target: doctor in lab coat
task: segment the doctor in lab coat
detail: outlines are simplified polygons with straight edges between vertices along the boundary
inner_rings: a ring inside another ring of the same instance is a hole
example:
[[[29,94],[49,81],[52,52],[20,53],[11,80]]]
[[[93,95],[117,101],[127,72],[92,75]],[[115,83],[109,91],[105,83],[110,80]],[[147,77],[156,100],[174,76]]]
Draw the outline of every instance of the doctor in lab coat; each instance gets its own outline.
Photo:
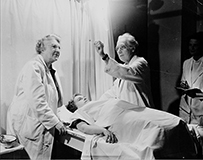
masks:
[[[189,51],[192,57],[184,61],[183,65],[182,76],[180,86],[185,90],[182,95],[181,98],[179,114],[181,118],[183,118],[187,123],[192,124],[196,124],[202,126],[203,126],[203,32],[199,32],[189,37]]]
[[[112,98],[124,100],[139,106],[142,107],[154,107],[151,93],[150,78],[150,70],[147,62],[144,58],[137,55],[138,51],[138,47],[139,45],[134,36],[128,33],[124,33],[124,34],[119,36],[117,41],[116,50],[119,58],[124,64],[119,63],[104,53],[103,49],[104,47],[103,43],[100,41],[95,42],[95,46],[96,50],[105,62],[106,64],[105,68],[105,72],[112,76],[116,78],[112,87],[103,94],[99,99],[102,100]]]
[[[62,91],[60,86],[60,82],[52,67],[52,63],[56,61],[60,55],[60,39],[55,35],[49,35],[39,40],[36,46],[37,56],[27,63],[25,65],[19,75],[17,81],[14,94],[13,100],[8,110],[7,117],[7,134],[11,134],[17,136],[18,140],[24,147],[30,158],[31,159],[42,160],[46,160],[51,159],[51,155],[53,144],[55,128],[62,134],[66,133],[66,130],[63,124],[56,115],[57,107],[60,107],[62,104]]]

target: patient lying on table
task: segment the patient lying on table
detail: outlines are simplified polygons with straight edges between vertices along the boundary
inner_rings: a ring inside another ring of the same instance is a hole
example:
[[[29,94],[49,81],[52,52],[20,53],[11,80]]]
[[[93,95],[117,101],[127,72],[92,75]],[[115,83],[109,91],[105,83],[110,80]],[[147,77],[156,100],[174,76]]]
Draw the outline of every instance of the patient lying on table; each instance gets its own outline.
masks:
[[[110,131],[109,131],[107,127],[101,127],[94,124],[94,120],[93,120],[87,115],[85,115],[86,119],[78,117],[78,119],[74,119],[69,126],[70,128],[74,128],[77,129],[82,132],[88,134],[92,135],[93,134],[98,134],[102,135],[106,137],[106,142],[109,143],[116,143],[117,141],[117,139],[115,135]],[[86,103],[90,102],[89,101],[86,97],[81,95],[82,94],[75,94],[72,100],[70,100],[66,106],[66,107],[69,111],[74,113],[77,109],[83,107]],[[81,114],[84,116],[85,113],[81,113],[81,110],[80,113]],[[77,111],[75,114],[78,115]]]
[[[85,127],[90,126],[93,124],[99,127],[108,128],[108,137],[113,139],[112,143],[118,141],[118,143],[110,144],[111,143],[106,143],[104,139],[86,139],[82,154],[85,158],[91,155],[91,157],[99,157],[123,159],[144,160],[159,158],[180,158],[187,157],[191,158],[191,156],[195,154],[194,147],[184,122],[178,117],[163,111],[158,110],[145,107],[140,107],[122,100],[117,99],[113,99],[101,101],[89,101],[81,95],[76,95],[71,103],[76,103],[77,108],[66,105],[69,110],[73,110],[74,114],[72,114],[70,119],[71,123],[70,128],[76,122],[75,128],[84,131],[81,126]],[[101,129],[99,133],[103,133],[103,129]],[[77,121],[78,119],[81,119],[78,124]]]

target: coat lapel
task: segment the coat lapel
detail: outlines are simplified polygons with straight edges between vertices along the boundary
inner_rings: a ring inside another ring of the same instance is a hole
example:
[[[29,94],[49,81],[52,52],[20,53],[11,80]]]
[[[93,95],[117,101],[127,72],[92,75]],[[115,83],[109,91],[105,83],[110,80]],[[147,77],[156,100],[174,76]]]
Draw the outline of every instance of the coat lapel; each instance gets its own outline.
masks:
[[[187,71],[186,78],[187,76],[186,80],[187,79],[189,86],[192,86],[192,77],[191,79],[192,75],[192,70],[191,70],[193,62],[193,59],[191,58],[188,63],[188,65],[186,65],[186,69],[183,69]]]
[[[56,93],[56,98],[58,99],[59,98],[57,93],[57,89],[51,74],[48,67],[47,66],[44,61],[41,55],[38,55],[36,58],[37,62],[38,61],[44,66],[46,74],[47,80],[49,84],[49,86],[50,84],[55,91]]]
[[[58,94],[58,107],[62,106],[63,105],[62,94],[61,89],[59,83],[60,82],[56,73],[56,70],[52,68],[52,64],[50,67],[50,71],[53,79],[54,81],[55,86]]]

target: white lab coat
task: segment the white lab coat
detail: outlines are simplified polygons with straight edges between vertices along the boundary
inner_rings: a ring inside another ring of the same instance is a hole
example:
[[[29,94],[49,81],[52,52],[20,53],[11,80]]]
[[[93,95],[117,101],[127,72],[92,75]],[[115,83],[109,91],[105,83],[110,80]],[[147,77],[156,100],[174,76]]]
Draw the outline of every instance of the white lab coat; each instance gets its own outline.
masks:
[[[39,160],[40,159],[44,160],[51,159],[51,155],[53,143],[55,126],[59,121],[58,117],[56,115],[57,108],[58,102],[58,95],[57,90],[52,77],[49,70],[46,65],[41,55],[37,55],[34,59],[28,62],[24,67],[19,75],[15,89],[14,96],[13,100],[8,110],[7,117],[7,134],[11,134],[16,135],[20,142],[25,148],[30,158]],[[61,83],[58,81],[59,85]]]
[[[192,98],[184,94],[183,96],[182,94],[180,105],[180,117],[183,118],[186,122],[194,124],[198,124],[200,120],[200,116],[203,116],[203,100],[201,100],[197,98]],[[188,84],[190,88],[197,88],[201,90],[203,93],[203,57],[200,58],[197,63],[198,63],[198,67],[194,69],[191,71],[192,66],[194,62],[194,60],[191,56],[191,58],[186,60],[183,65],[183,71],[181,80],[183,81],[187,81]]]
[[[150,72],[147,61],[143,58],[135,55],[130,61],[128,64],[120,64],[113,59],[111,57],[105,67],[105,72],[114,77],[117,78],[114,82],[114,85],[101,96],[99,100],[103,100],[111,98],[120,99],[132,103],[141,107],[154,107],[154,106],[151,93],[150,78]]]

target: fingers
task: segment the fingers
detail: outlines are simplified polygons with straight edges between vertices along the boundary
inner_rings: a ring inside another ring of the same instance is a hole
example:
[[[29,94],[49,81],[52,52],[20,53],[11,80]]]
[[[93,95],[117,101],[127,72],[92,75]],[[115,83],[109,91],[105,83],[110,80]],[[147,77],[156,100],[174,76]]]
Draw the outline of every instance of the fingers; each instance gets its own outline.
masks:
[[[67,132],[66,128],[63,126],[64,127],[60,128],[59,134],[66,134]]]
[[[59,122],[56,126],[57,131],[58,129],[59,135],[62,134],[66,134],[67,132],[67,130],[65,126],[62,122]]]
[[[104,44],[100,41],[96,41],[95,40],[94,45],[99,45]]]
[[[67,134],[68,133],[67,128],[63,125],[61,134]]]
[[[105,56],[104,55],[104,44],[100,41],[97,41],[95,42],[94,43],[97,54],[98,52],[101,57]]]
[[[104,44],[100,41],[95,41],[97,42],[94,42],[95,47],[99,49],[102,48],[103,48]]]
[[[106,141],[108,143],[117,143],[118,141],[118,140],[115,135],[115,134],[110,131],[109,132],[107,136]]]
[[[115,134],[113,134],[114,142],[115,143],[119,142],[118,141],[117,136],[116,138]]]

